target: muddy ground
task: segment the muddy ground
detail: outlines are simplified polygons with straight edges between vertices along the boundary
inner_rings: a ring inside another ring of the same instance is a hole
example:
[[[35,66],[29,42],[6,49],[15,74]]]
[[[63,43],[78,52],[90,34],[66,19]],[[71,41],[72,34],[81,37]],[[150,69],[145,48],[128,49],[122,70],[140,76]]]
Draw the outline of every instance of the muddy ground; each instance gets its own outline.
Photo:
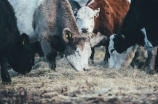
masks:
[[[56,72],[49,69],[47,63],[44,59],[40,59],[36,56],[36,64],[31,72],[26,75],[21,75],[11,70],[10,73],[12,77],[12,83],[7,85],[3,85],[0,78],[0,104],[158,104],[158,74],[151,75],[147,75],[144,70],[134,69],[130,67],[126,69],[117,70],[113,69],[112,70],[105,68],[101,63],[104,57],[104,53],[105,49],[103,48],[97,48],[95,55],[95,64],[90,64],[90,71],[86,72],[75,72],[67,62],[65,58],[57,57],[57,70]]]

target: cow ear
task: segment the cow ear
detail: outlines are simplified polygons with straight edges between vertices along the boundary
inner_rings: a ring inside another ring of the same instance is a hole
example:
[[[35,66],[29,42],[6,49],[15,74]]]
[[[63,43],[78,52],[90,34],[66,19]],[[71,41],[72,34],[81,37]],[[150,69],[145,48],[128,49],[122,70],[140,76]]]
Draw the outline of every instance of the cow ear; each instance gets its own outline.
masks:
[[[29,36],[24,33],[20,36],[20,41],[22,45],[28,45],[29,43]]]
[[[100,8],[99,8],[95,10],[94,11],[95,15],[94,13],[95,17],[98,17],[99,16]]]
[[[65,28],[63,31],[63,38],[66,43],[70,42],[71,43],[73,41],[72,34],[69,28]]]
[[[74,15],[76,18],[78,10],[76,7],[73,12],[74,12]]]

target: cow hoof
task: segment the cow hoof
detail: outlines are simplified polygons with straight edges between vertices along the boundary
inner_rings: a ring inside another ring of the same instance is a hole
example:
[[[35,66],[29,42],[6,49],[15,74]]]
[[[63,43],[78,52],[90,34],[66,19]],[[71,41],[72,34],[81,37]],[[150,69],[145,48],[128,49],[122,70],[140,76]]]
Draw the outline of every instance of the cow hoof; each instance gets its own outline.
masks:
[[[11,83],[11,78],[6,78],[1,80],[3,81],[1,82],[6,83]]]
[[[156,72],[155,71],[151,71],[149,70],[145,73],[152,75]]]
[[[94,65],[94,61],[90,59],[88,61],[89,65],[92,65],[90,66]]]
[[[104,61],[103,60],[102,65],[106,68],[108,68],[108,62]]]

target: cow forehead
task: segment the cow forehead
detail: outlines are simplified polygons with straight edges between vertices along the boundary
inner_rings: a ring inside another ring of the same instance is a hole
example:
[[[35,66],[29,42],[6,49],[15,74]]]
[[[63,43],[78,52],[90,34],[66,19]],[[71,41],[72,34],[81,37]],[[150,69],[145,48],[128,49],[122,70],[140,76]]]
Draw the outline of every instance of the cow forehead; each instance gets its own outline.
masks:
[[[89,17],[93,17],[94,15],[94,11],[90,8],[85,6],[83,7],[78,11],[77,16],[77,17],[82,18]]]

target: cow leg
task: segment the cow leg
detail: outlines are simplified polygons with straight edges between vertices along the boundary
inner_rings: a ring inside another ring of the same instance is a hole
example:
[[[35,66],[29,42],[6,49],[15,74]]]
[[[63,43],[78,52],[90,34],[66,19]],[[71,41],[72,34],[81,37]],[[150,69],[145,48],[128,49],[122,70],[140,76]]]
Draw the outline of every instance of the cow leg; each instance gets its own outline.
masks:
[[[95,51],[94,47],[90,49],[92,50],[92,52],[90,58],[91,59],[93,64],[94,64],[94,57]]]
[[[147,73],[150,74],[154,74],[155,72],[155,61],[157,54],[157,47],[153,47],[155,48],[149,48],[148,51],[148,61],[149,65],[148,63]]]
[[[55,70],[56,66],[56,60],[57,52],[55,51],[50,52],[52,53],[47,54],[46,58],[48,59],[49,63],[49,67],[53,70]]]
[[[57,52],[54,50],[52,48],[49,41],[48,42],[47,38],[45,38],[47,39],[43,38],[39,40],[42,40],[40,41],[42,49],[44,53],[44,55],[48,61],[49,63],[49,67],[53,70],[55,70],[56,66],[55,60],[57,55]]]
[[[104,62],[103,62],[106,68],[108,67],[108,59],[110,56],[108,49],[108,45],[106,46],[104,47],[106,47],[106,51],[104,59]]]
[[[2,58],[1,61],[1,74],[2,82],[11,82],[11,80],[7,67],[8,63],[7,65],[7,58]]]

